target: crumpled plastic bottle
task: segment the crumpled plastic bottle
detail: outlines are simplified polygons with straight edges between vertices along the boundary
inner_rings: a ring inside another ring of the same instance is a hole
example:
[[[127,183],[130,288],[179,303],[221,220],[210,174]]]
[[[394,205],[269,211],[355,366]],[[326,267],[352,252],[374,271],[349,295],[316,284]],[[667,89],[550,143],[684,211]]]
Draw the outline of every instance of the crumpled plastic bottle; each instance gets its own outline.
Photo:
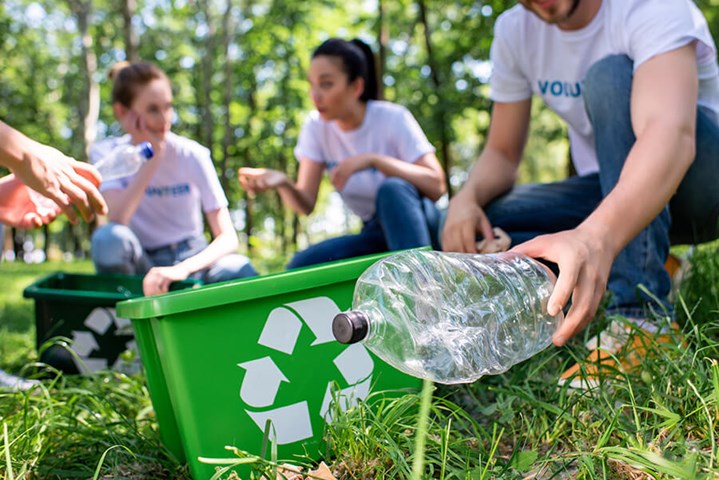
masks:
[[[333,334],[340,343],[360,342],[384,361],[407,374],[445,384],[470,383],[485,375],[503,373],[512,366],[531,357],[548,346],[554,333],[563,320],[563,313],[551,317],[547,311],[547,303],[557,276],[545,265],[529,257],[513,252],[480,255],[476,254],[446,253],[426,250],[407,250],[384,258],[366,270],[356,282],[352,310],[338,314],[333,321]]]

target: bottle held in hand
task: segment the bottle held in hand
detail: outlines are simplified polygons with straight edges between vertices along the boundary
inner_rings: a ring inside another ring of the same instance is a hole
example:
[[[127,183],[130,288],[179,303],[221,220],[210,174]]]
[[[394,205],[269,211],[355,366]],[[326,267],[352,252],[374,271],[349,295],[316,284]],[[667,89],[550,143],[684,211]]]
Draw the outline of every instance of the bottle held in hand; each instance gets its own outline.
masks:
[[[407,250],[382,259],[364,272],[356,282],[352,310],[337,315],[333,322],[333,333],[340,343],[362,343],[384,361],[407,374],[445,384],[470,383],[484,375],[501,373],[541,351],[551,343],[552,336],[563,320],[563,313],[551,317],[547,312],[547,303],[557,277],[550,269],[532,258],[513,252],[480,255],[417,250]]]
[[[102,177],[102,181],[107,181],[125,177],[132,175],[138,171],[143,164],[153,157],[154,153],[152,146],[149,142],[143,142],[136,145],[128,144],[118,146],[105,156],[98,161],[95,165]]]

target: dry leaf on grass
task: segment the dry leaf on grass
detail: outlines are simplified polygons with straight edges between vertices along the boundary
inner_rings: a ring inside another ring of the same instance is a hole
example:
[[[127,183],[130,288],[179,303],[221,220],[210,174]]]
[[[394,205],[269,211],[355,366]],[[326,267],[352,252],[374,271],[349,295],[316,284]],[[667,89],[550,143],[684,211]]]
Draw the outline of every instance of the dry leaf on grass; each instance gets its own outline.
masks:
[[[334,480],[337,480],[335,476],[331,472],[328,466],[323,462],[321,462],[317,469],[312,471],[308,472],[308,479]]]
[[[276,480],[303,480],[304,478],[302,474],[302,467],[298,467],[290,464],[282,464],[277,469]],[[269,480],[264,475],[260,480]]]

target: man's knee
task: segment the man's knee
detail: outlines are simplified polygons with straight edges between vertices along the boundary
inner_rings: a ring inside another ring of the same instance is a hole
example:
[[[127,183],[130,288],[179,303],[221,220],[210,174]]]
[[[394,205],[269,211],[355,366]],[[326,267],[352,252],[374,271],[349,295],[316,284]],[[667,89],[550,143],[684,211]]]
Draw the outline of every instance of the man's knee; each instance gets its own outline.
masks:
[[[583,96],[587,109],[590,114],[598,108],[603,106],[611,108],[616,100],[629,103],[633,73],[633,62],[627,55],[610,55],[594,63],[586,73],[583,84]]]

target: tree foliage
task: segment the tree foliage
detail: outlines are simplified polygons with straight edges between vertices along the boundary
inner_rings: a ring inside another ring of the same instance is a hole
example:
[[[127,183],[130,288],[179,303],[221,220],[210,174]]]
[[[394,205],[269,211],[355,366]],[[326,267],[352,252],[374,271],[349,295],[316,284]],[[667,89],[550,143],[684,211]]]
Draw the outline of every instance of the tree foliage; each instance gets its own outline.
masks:
[[[112,65],[130,55],[157,63],[173,81],[177,115],[173,129],[210,147],[218,174],[229,197],[235,223],[249,245],[271,244],[272,249],[288,252],[314,238],[312,232],[327,236],[328,228],[312,228],[317,221],[326,226],[322,204],[311,218],[299,220],[283,208],[277,196],[269,194],[247,199],[236,182],[236,169],[242,165],[282,169],[293,177],[298,166],[292,152],[303,120],[311,108],[306,77],[311,51],[323,40],[331,36],[360,37],[379,52],[382,37],[384,98],[404,104],[415,114],[447,168],[452,190],[459,189],[486,136],[491,106],[487,83],[491,68],[488,60],[494,22],[498,14],[510,5],[502,0],[412,0],[341,2],[334,0],[92,0],[6,0],[0,4],[0,47],[3,51],[0,84],[0,118],[26,134],[84,160],[85,152],[83,121],[88,117],[88,66],[84,55],[77,6],[90,5],[87,29],[96,64],[89,77],[99,88],[101,103],[95,121],[99,138],[120,133],[109,102],[111,86],[105,75]],[[521,175],[523,181],[555,179],[565,174],[568,155],[563,124],[539,104],[533,111],[533,135]],[[698,0],[712,25],[716,24],[719,0]],[[331,198],[330,189],[323,185],[323,198]]]

